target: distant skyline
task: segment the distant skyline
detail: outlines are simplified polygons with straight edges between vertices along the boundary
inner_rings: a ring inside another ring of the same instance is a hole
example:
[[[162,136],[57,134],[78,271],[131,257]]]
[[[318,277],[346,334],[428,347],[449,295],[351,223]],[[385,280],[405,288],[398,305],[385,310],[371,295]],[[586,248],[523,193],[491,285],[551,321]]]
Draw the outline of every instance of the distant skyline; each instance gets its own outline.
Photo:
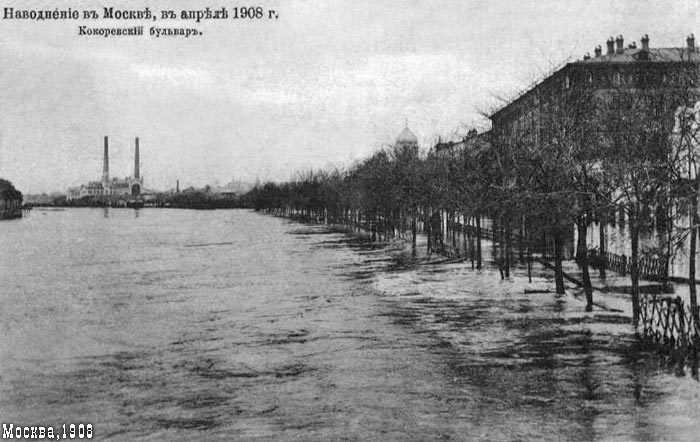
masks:
[[[110,38],[77,36],[77,22],[41,22],[0,20],[0,173],[24,193],[60,191],[101,177],[103,136],[110,138],[110,175],[123,177],[133,173],[133,139],[138,136],[145,186],[150,189],[171,189],[179,178],[181,188],[235,180],[286,180],[299,170],[347,166],[390,144],[404,127],[405,118],[424,150],[440,137],[449,139],[471,127],[484,128],[488,122],[479,114],[499,104],[495,97],[511,97],[563,61],[579,59],[612,36],[623,34],[627,44],[649,33],[652,47],[684,46],[686,35],[697,31],[699,1],[381,1],[321,1],[287,0],[260,3],[281,13],[277,22],[206,22],[196,25],[205,35],[187,38]],[[71,8],[136,8],[143,5],[122,0],[107,4],[76,0]],[[172,1],[145,2],[150,8],[191,9],[207,6],[198,1]],[[50,9],[65,3],[0,0],[0,7]],[[111,26],[124,26],[130,23],[99,22]]]

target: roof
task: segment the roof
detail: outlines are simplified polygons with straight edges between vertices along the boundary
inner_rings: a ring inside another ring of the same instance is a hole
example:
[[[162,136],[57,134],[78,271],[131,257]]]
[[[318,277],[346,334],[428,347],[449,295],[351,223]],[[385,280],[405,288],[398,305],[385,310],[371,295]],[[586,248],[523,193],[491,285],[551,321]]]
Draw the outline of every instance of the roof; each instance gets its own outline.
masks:
[[[227,194],[235,193],[239,193],[239,189],[230,183],[224,186],[219,186],[210,188],[210,191],[214,193],[229,193]]]
[[[407,128],[409,127],[405,127],[401,133],[399,135],[396,140],[396,143],[407,143],[405,142],[414,143],[418,143],[418,139],[416,135]]]
[[[472,151],[478,151],[484,146],[490,143],[491,131],[487,131],[479,133],[475,132],[465,137],[460,141],[456,141],[438,142],[434,147],[435,152],[452,151],[458,151],[462,149],[468,149]]]
[[[639,61],[658,62],[675,62],[692,61],[696,62],[700,61],[700,54],[696,51],[691,52],[686,48],[651,48],[647,49],[639,48],[628,48],[623,49],[622,53],[614,52],[616,53],[603,55],[578,62],[581,63],[630,63]]]
[[[490,114],[490,119],[503,111],[558,74],[563,72],[571,66],[600,65],[606,64],[611,65],[617,64],[624,65],[631,65],[635,63],[678,63],[685,62],[700,63],[700,51],[696,50],[690,51],[686,48],[677,47],[673,48],[651,48],[647,49],[639,48],[632,48],[628,47],[623,50],[623,52],[604,55],[562,64],[545,77],[534,83],[519,93],[513,99]]]

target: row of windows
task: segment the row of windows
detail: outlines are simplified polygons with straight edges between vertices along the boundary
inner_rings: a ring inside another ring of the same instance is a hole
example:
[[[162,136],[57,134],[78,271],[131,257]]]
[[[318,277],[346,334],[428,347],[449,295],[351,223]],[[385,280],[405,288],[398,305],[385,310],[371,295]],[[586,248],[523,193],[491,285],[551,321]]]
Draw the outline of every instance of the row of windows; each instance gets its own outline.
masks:
[[[619,86],[626,85],[638,87],[657,87],[664,84],[671,85],[692,85],[696,83],[696,80],[692,74],[678,71],[668,73],[656,72],[639,72],[628,74],[624,74],[621,72],[598,72],[594,73],[589,71],[582,75],[566,75],[562,83],[562,89],[569,89],[581,80],[590,85],[599,86]]]
[[[129,188],[125,188],[118,190],[114,190],[94,189],[88,188],[81,191],[81,194],[86,195],[99,195],[122,194],[127,194],[130,192]]]

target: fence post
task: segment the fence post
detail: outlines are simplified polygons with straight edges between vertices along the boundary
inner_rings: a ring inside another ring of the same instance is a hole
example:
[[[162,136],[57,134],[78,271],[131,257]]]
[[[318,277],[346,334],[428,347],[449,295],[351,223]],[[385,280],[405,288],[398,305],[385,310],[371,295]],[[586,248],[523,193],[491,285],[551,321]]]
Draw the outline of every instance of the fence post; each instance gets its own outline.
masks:
[[[664,330],[664,343],[668,345],[668,341],[672,338],[671,319],[671,306],[672,300],[667,298],[664,300],[666,304],[666,308],[665,323],[663,328]]]
[[[660,340],[660,334],[658,331],[658,327],[661,323],[660,319],[660,314],[657,296],[654,294],[652,297],[651,318],[650,323],[650,327],[653,338],[656,342],[658,344]]]
[[[680,344],[682,349],[685,350],[687,346],[686,334],[685,325],[685,312],[682,299],[678,295],[675,300],[677,312],[679,319],[678,323],[679,327],[679,331],[678,329]]]

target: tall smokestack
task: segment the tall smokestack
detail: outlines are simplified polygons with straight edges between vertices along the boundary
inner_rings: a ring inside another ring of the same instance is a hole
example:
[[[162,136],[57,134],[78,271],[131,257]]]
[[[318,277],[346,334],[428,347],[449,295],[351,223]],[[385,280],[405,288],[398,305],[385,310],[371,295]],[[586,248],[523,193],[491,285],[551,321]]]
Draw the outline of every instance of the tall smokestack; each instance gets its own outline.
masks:
[[[140,160],[139,155],[139,139],[137,136],[135,139],[135,153],[134,174],[134,178],[139,179],[140,173],[139,164]]]
[[[103,168],[102,181],[104,182],[108,182],[109,180],[109,164],[108,141],[108,136],[104,136],[104,147]]]

